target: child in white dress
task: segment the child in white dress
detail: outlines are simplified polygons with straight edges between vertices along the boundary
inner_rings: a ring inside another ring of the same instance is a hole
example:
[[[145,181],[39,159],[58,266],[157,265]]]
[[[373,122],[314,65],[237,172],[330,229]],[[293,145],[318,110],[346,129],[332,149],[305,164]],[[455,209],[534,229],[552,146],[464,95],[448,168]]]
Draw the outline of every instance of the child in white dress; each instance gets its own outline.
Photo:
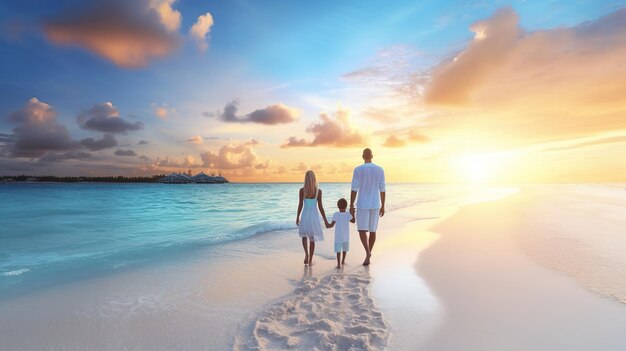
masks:
[[[349,222],[354,223],[355,219],[350,212],[346,212],[347,204],[346,199],[342,198],[338,200],[337,205],[339,211],[334,213],[330,224],[326,223],[326,228],[331,228],[336,225],[335,230],[334,251],[335,249],[337,260],[337,268],[341,268],[342,265],[345,265],[346,254],[349,249]],[[343,255],[343,256],[340,264],[340,256]]]
[[[318,187],[314,171],[308,170],[305,175],[304,185],[299,192],[299,203],[297,213],[296,223],[299,228],[299,235],[302,239],[302,243],[305,254],[304,265],[312,265],[316,241],[321,241],[324,239],[321,224],[322,217],[326,225],[328,224],[322,204],[322,191]]]

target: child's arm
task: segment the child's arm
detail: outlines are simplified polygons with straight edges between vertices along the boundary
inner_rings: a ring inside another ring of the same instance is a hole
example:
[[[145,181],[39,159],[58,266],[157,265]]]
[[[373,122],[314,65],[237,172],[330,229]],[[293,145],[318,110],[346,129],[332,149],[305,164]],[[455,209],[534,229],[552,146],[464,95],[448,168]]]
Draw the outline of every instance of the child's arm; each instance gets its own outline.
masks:
[[[326,224],[326,228],[333,228],[336,222],[334,220],[330,223],[327,222]]]
[[[303,193],[303,189],[301,188],[299,192],[299,202],[297,212],[296,222],[297,226],[299,226],[300,216],[303,206],[303,197],[304,197]]]

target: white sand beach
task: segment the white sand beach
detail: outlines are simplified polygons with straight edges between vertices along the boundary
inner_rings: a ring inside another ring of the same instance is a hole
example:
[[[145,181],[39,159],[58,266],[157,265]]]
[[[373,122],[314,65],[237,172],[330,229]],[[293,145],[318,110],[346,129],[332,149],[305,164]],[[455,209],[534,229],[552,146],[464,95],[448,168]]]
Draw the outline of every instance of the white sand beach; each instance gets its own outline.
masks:
[[[441,238],[422,254],[417,264],[418,271],[441,300],[444,311],[443,322],[425,345],[425,350],[625,350],[626,306],[615,293],[625,282],[622,268],[626,263],[624,254],[610,256],[603,251],[594,250],[593,246],[623,245],[623,238],[610,244],[605,241],[621,233],[615,231],[620,221],[623,229],[626,216],[615,216],[617,205],[622,214],[626,213],[626,191],[622,190],[616,202],[616,190],[600,186],[526,186],[520,193],[502,200],[465,207],[450,219],[434,227],[434,231],[441,233]],[[613,206],[612,212],[603,212],[607,205]],[[604,213],[614,217],[609,220],[597,213]],[[598,294],[597,284],[603,287],[602,294]],[[581,230],[585,230],[586,239],[580,236]],[[571,202],[571,197],[577,197],[579,202]],[[606,260],[612,261],[613,265],[605,265]],[[580,207],[581,202],[585,204],[586,211]],[[605,269],[601,273],[597,266],[601,266]],[[580,276],[590,277],[581,281]]]
[[[626,196],[620,188],[548,185],[519,187],[520,191],[509,188],[475,200],[460,208],[441,202],[428,202],[389,212],[382,220],[370,268],[361,266],[363,252],[354,229],[351,234],[351,247],[345,268],[336,270],[331,231],[317,249],[313,267],[302,267],[302,254],[297,235],[292,230],[273,232],[208,248],[181,262],[164,261],[160,264],[60,286],[35,293],[0,301],[0,336],[2,350],[112,350],[191,350],[246,349],[398,350],[625,350],[626,305],[622,299],[624,257],[623,240],[615,230],[623,227]],[[598,228],[590,242],[599,241],[597,248],[582,239],[584,228]],[[571,265],[574,258],[584,260],[580,266]],[[572,249],[584,250],[585,255],[573,255]]]

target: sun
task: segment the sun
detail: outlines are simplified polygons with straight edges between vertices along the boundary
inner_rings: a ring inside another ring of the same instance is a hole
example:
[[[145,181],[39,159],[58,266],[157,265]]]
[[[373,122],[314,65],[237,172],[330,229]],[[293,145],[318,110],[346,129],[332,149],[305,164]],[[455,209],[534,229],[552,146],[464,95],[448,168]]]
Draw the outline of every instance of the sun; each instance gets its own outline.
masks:
[[[496,161],[496,157],[486,154],[472,154],[468,155],[463,155],[456,160],[456,167],[466,181],[473,183],[482,183],[487,182],[493,179]]]

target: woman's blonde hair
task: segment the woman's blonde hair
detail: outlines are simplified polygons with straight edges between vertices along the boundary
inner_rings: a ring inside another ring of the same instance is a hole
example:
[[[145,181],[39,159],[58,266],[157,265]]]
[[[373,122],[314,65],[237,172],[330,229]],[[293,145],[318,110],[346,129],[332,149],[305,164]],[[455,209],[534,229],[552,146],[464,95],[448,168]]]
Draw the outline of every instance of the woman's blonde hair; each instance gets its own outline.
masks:
[[[304,189],[304,197],[307,198],[315,198],[317,197],[318,189],[318,185],[315,174],[312,170],[310,170],[305,173],[304,184],[303,191]]]

